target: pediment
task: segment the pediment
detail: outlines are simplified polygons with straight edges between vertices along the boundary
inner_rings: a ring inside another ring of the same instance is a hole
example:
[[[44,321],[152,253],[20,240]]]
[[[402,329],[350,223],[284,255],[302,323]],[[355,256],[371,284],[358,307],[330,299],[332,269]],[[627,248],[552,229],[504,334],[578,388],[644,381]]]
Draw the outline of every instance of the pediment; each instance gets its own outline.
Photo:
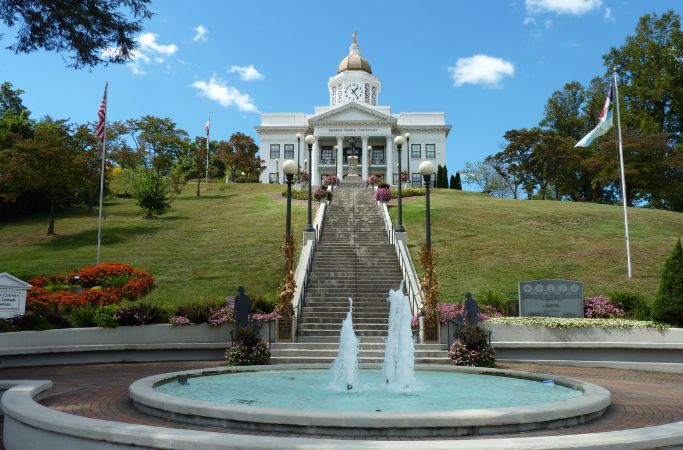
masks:
[[[316,124],[324,122],[382,122],[393,125],[397,124],[397,119],[391,116],[374,110],[356,103],[349,103],[315,116],[309,118],[309,124]]]
[[[29,289],[33,286],[21,280],[6,272],[2,272],[4,273],[0,273],[0,288],[11,289]]]

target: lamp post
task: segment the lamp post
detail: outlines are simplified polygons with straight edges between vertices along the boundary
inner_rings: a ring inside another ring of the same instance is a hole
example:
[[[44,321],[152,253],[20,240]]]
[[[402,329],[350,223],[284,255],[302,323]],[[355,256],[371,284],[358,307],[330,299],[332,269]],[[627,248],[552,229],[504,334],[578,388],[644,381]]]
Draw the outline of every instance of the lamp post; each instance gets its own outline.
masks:
[[[334,151],[335,169],[335,175],[339,174],[338,173],[338,163],[339,165],[338,156],[338,145],[335,145],[334,147]]]
[[[405,137],[407,143],[406,148],[407,146],[407,170],[408,178],[407,182],[411,183],[410,184],[410,187],[412,187],[412,176],[410,172],[410,161],[411,155],[410,140],[411,134],[409,133],[405,133],[404,137]]]
[[[305,229],[305,232],[313,232],[315,231],[312,225],[312,170],[310,170],[308,178],[308,222]],[[311,167],[312,165],[312,147],[315,142],[315,137],[312,135],[307,135],[305,139],[308,149],[308,160],[311,161]]]
[[[434,171],[434,164],[430,161],[423,161],[419,167],[419,171],[422,176],[423,177],[426,189],[426,245],[431,247],[431,235],[430,212],[430,192],[431,178]]]
[[[283,172],[285,173],[285,177],[287,186],[287,200],[286,223],[286,235],[289,236],[291,235],[291,190],[293,178],[298,169],[298,165],[295,161],[290,159],[283,163]]]
[[[279,159],[277,159],[275,160],[276,164],[276,184],[279,184]]]
[[[297,139],[297,184],[299,181],[299,171],[301,170],[300,157],[300,142],[302,137],[301,133],[297,133],[296,137]]]
[[[405,142],[405,138],[399,135],[394,138],[394,143],[397,147],[398,157],[398,223],[395,228],[395,232],[405,232],[402,222],[402,193],[401,186],[402,182],[401,178],[402,174],[401,169],[401,153],[402,147]]]

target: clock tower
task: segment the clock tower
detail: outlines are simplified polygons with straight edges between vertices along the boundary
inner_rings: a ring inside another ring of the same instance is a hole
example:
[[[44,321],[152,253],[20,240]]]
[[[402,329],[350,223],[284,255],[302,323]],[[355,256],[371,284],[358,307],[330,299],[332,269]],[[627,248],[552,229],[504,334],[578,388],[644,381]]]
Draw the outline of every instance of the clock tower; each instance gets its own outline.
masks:
[[[372,74],[371,67],[367,59],[360,55],[360,50],[357,44],[357,33],[353,32],[353,41],[349,49],[349,55],[342,60],[339,65],[337,70],[337,74],[329,79],[328,86],[330,102],[330,106],[337,107],[347,103],[354,102],[363,104],[367,106],[377,106],[379,103],[379,96],[381,85],[377,77]]]

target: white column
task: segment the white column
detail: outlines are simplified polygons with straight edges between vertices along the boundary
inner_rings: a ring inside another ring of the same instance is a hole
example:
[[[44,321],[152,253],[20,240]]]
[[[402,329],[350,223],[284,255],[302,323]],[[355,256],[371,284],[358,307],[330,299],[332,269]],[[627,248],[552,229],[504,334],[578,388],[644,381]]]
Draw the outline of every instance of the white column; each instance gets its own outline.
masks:
[[[316,186],[320,185],[319,168],[318,169],[319,161],[319,143],[317,139],[316,140],[312,147],[311,159],[313,160],[308,163],[311,165],[311,182],[312,186]]]
[[[343,177],[343,136],[337,136],[337,152],[336,156],[337,164],[337,177],[341,180]]]
[[[368,136],[361,136],[362,142],[362,179],[367,181],[368,177],[368,160],[369,156],[367,147],[368,147]]]
[[[385,151],[386,155],[385,160],[386,158],[386,169],[385,182],[389,184],[389,185],[393,185],[394,162],[393,161],[393,136],[386,136],[386,147]]]

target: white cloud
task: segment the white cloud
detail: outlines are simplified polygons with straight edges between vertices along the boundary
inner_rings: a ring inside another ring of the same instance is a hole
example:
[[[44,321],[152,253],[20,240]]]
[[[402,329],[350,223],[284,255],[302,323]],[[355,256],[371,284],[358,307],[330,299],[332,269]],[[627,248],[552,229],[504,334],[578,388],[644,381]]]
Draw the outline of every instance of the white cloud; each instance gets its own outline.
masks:
[[[498,86],[504,76],[514,76],[514,66],[512,63],[499,58],[480,54],[465,58],[459,58],[454,66],[448,67],[456,87],[466,84],[482,84],[494,87]]]
[[[206,34],[207,35],[209,31],[209,30],[201,24],[194,28],[195,33],[196,33],[193,39],[193,42],[203,41],[207,40]]]
[[[607,20],[613,21],[615,20],[612,14],[612,9],[609,7],[605,7],[604,15],[604,19]]]
[[[532,17],[526,16],[523,22],[524,25],[534,25],[536,24],[536,20]]]
[[[175,44],[162,45],[157,43],[157,35],[150,33],[143,33],[135,39],[138,43],[138,48],[132,51],[130,58],[126,65],[134,75],[146,75],[147,73],[142,65],[159,64],[164,64],[165,58],[174,54],[178,48]],[[107,47],[101,51],[101,58],[107,59],[118,54],[120,50],[119,48]]]
[[[579,16],[592,11],[600,9],[602,5],[602,0],[525,0],[525,4],[528,14],[554,13],[562,15],[566,14]]]
[[[209,99],[217,102],[222,106],[226,108],[232,106],[236,106],[241,112],[251,112],[258,113],[259,111],[252,99],[248,94],[240,92],[239,90],[226,84],[221,80],[213,76],[207,81],[199,80],[194,82],[191,86],[199,90],[199,94]]]
[[[238,66],[232,65],[227,72],[232,73],[238,73],[241,79],[247,81],[257,80],[264,79],[264,75],[259,72],[253,65],[245,66]]]
[[[179,48],[174,44],[163,45],[156,42],[157,35],[153,33],[144,33],[138,36],[137,40],[140,46],[140,49],[144,52],[158,53],[166,56],[170,56],[174,54]]]

